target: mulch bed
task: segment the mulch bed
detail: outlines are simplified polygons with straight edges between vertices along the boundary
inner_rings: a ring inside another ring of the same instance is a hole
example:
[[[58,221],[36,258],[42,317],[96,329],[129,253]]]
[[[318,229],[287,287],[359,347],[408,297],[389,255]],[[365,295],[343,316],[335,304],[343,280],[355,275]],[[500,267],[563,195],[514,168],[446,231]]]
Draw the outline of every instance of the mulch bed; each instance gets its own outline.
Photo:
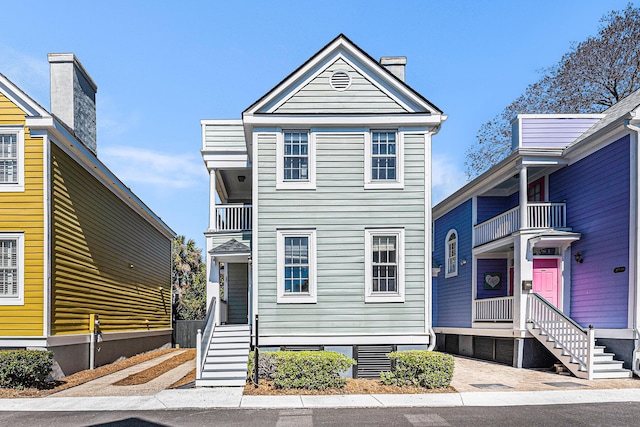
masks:
[[[346,385],[342,388],[330,388],[323,390],[291,389],[276,389],[270,381],[260,380],[258,389],[251,383],[247,383],[244,389],[244,395],[331,395],[354,394],[412,394],[435,393],[451,393],[457,391],[452,387],[436,389],[429,389],[420,387],[406,386],[402,387],[385,385],[379,380],[369,379],[347,379]]]
[[[177,367],[191,360],[195,359],[196,356],[195,349],[188,349],[183,352],[166,360],[163,362],[139,372],[132,374],[125,378],[114,383],[113,385],[120,386],[127,386],[144,384]]]
[[[44,397],[58,392],[87,382],[113,373],[154,358],[170,353],[178,351],[182,351],[182,349],[163,349],[141,354],[90,370],[84,370],[58,380],[47,383],[40,388],[26,388],[22,389],[0,388],[0,398],[15,398]]]

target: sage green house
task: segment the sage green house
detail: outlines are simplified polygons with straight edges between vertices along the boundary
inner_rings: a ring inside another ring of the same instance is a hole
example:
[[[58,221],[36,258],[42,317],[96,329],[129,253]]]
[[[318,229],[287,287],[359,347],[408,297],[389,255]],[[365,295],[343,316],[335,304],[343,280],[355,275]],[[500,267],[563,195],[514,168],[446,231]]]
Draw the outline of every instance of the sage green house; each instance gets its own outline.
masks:
[[[202,120],[203,156],[210,175],[210,207],[207,243],[209,274],[209,299],[213,301],[210,326],[204,333],[199,380],[202,385],[231,385],[232,375],[215,376],[224,368],[208,369],[218,337],[249,333],[261,349],[325,349],[339,351],[358,359],[353,374],[362,377],[377,375],[389,360],[383,355],[394,349],[425,348],[435,343],[431,325],[431,139],[447,116],[404,82],[405,57],[384,57],[378,62],[341,34],[242,113],[240,120]]]

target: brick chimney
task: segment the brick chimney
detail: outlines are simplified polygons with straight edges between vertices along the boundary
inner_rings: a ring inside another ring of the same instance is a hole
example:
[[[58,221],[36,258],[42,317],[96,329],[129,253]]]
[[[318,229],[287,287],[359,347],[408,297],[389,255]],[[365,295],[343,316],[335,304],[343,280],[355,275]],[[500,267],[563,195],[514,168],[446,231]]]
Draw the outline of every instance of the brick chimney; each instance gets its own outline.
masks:
[[[97,86],[73,53],[65,54],[49,54],[48,59],[50,66],[50,79],[51,113],[55,115],[74,131],[76,137],[97,156],[96,125],[96,99]]]
[[[380,64],[382,65],[399,79],[404,82],[405,80],[405,68],[407,61],[406,57],[402,56],[403,57],[384,57],[380,58]]]

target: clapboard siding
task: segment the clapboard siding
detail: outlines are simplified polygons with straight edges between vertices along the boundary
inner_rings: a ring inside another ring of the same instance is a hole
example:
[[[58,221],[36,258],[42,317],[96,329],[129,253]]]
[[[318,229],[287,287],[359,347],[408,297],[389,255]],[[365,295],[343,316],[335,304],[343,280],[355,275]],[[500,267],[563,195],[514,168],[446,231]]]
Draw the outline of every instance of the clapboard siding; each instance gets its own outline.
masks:
[[[318,133],[317,138],[317,190],[275,190],[275,164],[276,134],[259,134],[257,163],[259,168],[258,187],[258,298],[261,334],[270,335],[408,333],[425,333],[425,297],[424,250],[425,232],[424,167],[425,143],[423,135],[405,135],[405,190],[364,190],[364,136],[362,132],[353,131],[341,133]],[[293,227],[317,229],[317,304],[276,304],[276,229]],[[364,230],[368,227],[405,227],[405,303],[364,303]]]
[[[204,149],[211,149],[217,151],[234,151],[241,152],[246,151],[246,146],[244,134],[243,125],[241,121],[237,121],[236,123],[204,123]]]
[[[518,124],[521,129],[521,137],[520,146],[524,148],[529,147],[565,147],[574,141],[595,123],[600,119],[596,118],[563,118],[553,117],[537,118],[525,117],[515,121],[513,125],[514,147],[518,147]]]
[[[357,70],[342,59],[338,59],[274,111],[278,113],[368,113],[372,112],[381,113],[404,113],[408,111],[388,95],[367,79]],[[346,71],[351,77],[351,84],[349,88],[343,91],[336,91],[330,85],[331,76],[335,70]]]
[[[0,304],[0,337],[23,336],[44,336],[43,323],[43,316],[45,281],[44,262],[44,195],[43,143],[41,138],[32,138],[29,129],[25,127],[24,142],[25,188],[24,192],[0,192],[0,232],[24,232],[24,306],[4,306]],[[25,113],[0,92],[0,125],[25,126]]]
[[[472,291],[471,263],[472,257],[471,246],[472,220],[472,201],[468,200],[437,219],[434,224],[434,236],[433,253],[434,265],[442,265],[437,280],[437,311],[434,315],[434,326],[445,327],[471,327]],[[445,278],[446,261],[445,254],[445,242],[447,234],[452,228],[458,232],[458,261],[465,259],[467,262],[464,266],[458,265],[458,276]]]
[[[478,224],[491,218],[510,209],[509,204],[509,198],[500,196],[479,196],[477,199],[477,222]]]
[[[571,317],[584,326],[593,325],[597,328],[627,328],[629,284],[629,250],[630,164],[629,160],[630,152],[629,135],[591,155],[551,175],[549,181],[549,192],[552,200],[566,200],[568,225],[582,235],[580,240],[571,245],[572,253],[582,252],[585,263],[577,264],[572,258],[571,277]],[[627,267],[624,273],[614,273],[613,269],[620,266]],[[608,173],[597,173],[604,170]]]
[[[477,299],[501,297],[503,296],[507,296],[509,287],[508,284],[507,259],[477,259],[477,286],[476,297]],[[485,273],[500,273],[501,277],[500,289],[484,289],[484,277]]]
[[[148,223],[55,145],[51,149],[52,269],[52,335],[88,332],[90,313],[100,314],[101,330],[107,332],[171,328],[170,240]]]

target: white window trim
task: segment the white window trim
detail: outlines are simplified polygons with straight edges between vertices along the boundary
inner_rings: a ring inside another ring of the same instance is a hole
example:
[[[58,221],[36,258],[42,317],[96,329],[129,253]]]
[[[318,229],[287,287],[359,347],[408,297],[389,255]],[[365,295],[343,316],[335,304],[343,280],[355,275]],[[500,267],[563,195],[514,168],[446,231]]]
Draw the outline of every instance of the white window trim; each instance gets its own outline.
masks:
[[[316,190],[316,137],[314,133],[306,129],[287,128],[279,131],[276,138],[276,190]],[[284,133],[287,131],[308,131],[308,171],[309,177],[307,181],[284,181]]]
[[[0,296],[0,306],[20,306],[24,305],[24,233],[13,232],[9,233],[0,232],[0,240],[9,240],[14,239],[17,241],[18,271],[18,296]]]
[[[18,153],[17,157],[18,161],[18,183],[0,183],[0,192],[24,192],[25,187],[24,166],[25,162],[24,139],[24,127],[20,126],[6,126],[0,125],[0,133],[5,134],[15,134],[16,136],[17,149]]]
[[[291,304],[300,303],[317,303],[317,263],[316,240],[316,230],[307,230],[288,229],[286,230],[276,230],[277,242],[276,246],[277,256],[277,303]],[[284,284],[284,245],[285,237],[308,237],[309,241],[309,293],[299,294],[285,293]]]
[[[459,241],[459,233],[454,229],[450,229],[445,238],[444,250],[445,254],[445,278],[454,277],[458,275],[458,271],[459,247],[458,243]],[[449,240],[450,236],[455,233],[456,237],[455,244],[455,264],[454,262],[455,270],[450,273],[448,268],[449,258]]]
[[[386,229],[365,229],[365,302],[405,302],[405,264],[404,249],[405,243],[404,236],[405,232],[404,229],[394,228]],[[397,280],[397,293],[377,293],[373,292],[373,279],[372,275],[373,263],[373,236],[395,236],[397,243],[397,271],[398,275]]]
[[[364,135],[365,142],[364,177],[364,189],[404,189],[404,133],[396,129],[396,180],[372,180],[372,139],[371,134],[375,131],[394,131],[394,129],[387,129],[382,128],[378,129],[369,129]]]

